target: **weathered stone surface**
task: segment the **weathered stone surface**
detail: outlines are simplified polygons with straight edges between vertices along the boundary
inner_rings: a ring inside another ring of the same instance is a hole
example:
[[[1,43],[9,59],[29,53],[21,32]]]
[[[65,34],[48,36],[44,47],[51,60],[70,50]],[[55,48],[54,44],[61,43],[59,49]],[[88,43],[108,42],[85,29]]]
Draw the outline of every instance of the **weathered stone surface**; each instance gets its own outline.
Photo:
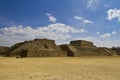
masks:
[[[9,48],[7,47],[0,47],[0,55],[12,56],[27,57],[50,57],[65,56],[70,56],[72,57],[77,56],[75,57],[80,56],[105,56],[120,55],[120,49],[116,48],[118,49],[111,49],[103,47],[99,47],[93,46],[95,45],[91,42],[83,40],[80,40],[70,41],[70,44],[66,44],[58,46],[56,45],[54,40],[46,39],[33,39],[35,40],[26,41],[19,43],[17,43]]]
[[[116,52],[118,56],[119,54],[120,56],[120,47],[113,47],[111,50]]]
[[[9,47],[1,46],[0,47],[0,55],[2,55],[2,56],[7,54],[5,54],[6,52],[8,48],[9,50]]]
[[[67,56],[110,56],[115,55],[117,54],[113,51],[107,48],[99,48],[93,45],[93,43],[91,42],[86,41],[82,40],[76,40],[74,41],[70,41],[70,44],[62,45],[60,45],[61,49],[67,52]]]
[[[77,46],[84,46],[91,47],[95,47],[93,44],[93,42],[91,42],[83,40],[76,40],[74,41],[70,41],[70,45]]]
[[[57,57],[62,56],[60,57],[65,56],[66,56],[67,53],[64,51],[58,50],[60,51],[52,50],[25,50],[26,54],[27,52],[26,56],[29,57]]]
[[[48,56],[63,56],[64,54],[65,57],[65,52],[62,51],[60,47],[56,45],[54,40],[44,39],[34,39],[34,40],[22,42],[23,43],[18,43],[14,45],[9,49],[9,53],[11,53],[8,55],[13,56],[15,56],[20,55],[24,57],[35,57],[39,56],[37,57]],[[62,53],[63,55],[61,55]]]

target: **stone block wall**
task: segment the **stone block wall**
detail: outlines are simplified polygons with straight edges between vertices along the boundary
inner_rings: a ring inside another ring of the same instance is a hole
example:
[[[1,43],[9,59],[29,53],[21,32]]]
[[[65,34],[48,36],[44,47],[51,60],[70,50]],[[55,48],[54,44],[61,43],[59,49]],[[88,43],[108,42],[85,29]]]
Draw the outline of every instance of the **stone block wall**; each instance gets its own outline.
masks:
[[[77,46],[83,46],[92,47],[96,47],[92,44],[94,43],[92,42],[81,40],[76,40],[74,41],[70,41],[70,45]]]
[[[42,50],[24,50],[23,54],[20,54],[24,56],[22,57],[59,57],[57,56],[61,57],[59,56],[63,57],[61,56],[66,56],[67,53],[64,51],[56,51]]]

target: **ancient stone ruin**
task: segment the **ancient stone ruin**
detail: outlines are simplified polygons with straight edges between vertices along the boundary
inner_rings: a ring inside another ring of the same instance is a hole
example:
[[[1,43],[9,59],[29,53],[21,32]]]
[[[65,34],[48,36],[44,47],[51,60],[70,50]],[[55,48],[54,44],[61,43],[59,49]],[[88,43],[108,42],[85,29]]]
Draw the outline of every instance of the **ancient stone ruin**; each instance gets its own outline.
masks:
[[[46,57],[53,56],[66,56],[66,52],[61,50],[61,48],[60,47],[56,45],[54,40],[42,39],[34,39],[34,40],[22,42],[20,43],[18,43],[14,45],[8,50],[9,56],[14,56],[29,57],[45,57],[48,56]]]
[[[70,41],[70,44],[68,44],[60,45],[61,49],[67,52],[67,56],[109,56],[116,55],[115,51],[112,50],[107,48],[101,48],[103,47],[100,48],[96,47],[92,42],[81,40],[76,40],[74,41]]]
[[[0,55],[5,56],[6,54],[5,55],[6,51],[10,48],[8,47],[0,46]]]
[[[1,49],[0,47],[0,55],[3,54],[1,55],[9,56],[13,56],[28,57],[49,57],[64,56],[76,57],[79,56],[108,56],[119,55],[120,53],[119,54],[120,49],[113,49],[102,47],[97,47],[92,43],[94,42],[91,42],[83,40],[78,40],[70,41],[70,44],[57,45],[56,45],[54,40],[46,39],[33,39],[35,40],[26,41],[19,43],[18,43],[14,45],[9,48],[4,48],[3,50],[3,46]]]
[[[116,55],[120,55],[120,47],[112,47],[112,51],[113,50],[118,54]]]

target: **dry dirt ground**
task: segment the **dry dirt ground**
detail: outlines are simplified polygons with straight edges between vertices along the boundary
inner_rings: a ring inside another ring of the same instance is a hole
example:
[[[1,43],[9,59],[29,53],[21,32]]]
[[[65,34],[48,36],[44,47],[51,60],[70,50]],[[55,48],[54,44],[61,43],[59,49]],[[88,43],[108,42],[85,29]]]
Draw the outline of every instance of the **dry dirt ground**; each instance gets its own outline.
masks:
[[[13,57],[12,58],[0,57],[0,80],[120,80],[120,57],[63,57],[39,58],[23,58],[17,59]]]

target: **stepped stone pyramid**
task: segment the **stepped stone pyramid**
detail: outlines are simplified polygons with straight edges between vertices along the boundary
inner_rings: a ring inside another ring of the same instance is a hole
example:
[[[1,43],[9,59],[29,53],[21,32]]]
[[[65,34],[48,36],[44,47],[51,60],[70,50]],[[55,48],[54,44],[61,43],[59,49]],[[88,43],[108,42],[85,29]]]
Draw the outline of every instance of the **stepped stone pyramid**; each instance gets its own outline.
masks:
[[[107,48],[103,47],[97,47],[92,43],[94,42],[91,42],[83,40],[78,40],[70,41],[70,44],[66,44],[60,45],[59,46],[55,44],[55,40],[45,39],[33,39],[35,40],[26,41],[18,43],[17,43],[14,45],[10,47],[5,47],[1,46],[0,49],[0,55],[11,56],[29,57],[53,57],[60,56],[58,57],[63,56],[70,56],[72,57],[77,56],[75,57],[82,56],[107,56],[120,55],[120,48],[114,49]]]
[[[9,49],[9,47],[0,46],[0,55],[5,56],[3,55],[7,55],[5,54],[7,49]]]
[[[91,42],[83,40],[77,40],[73,41],[70,41],[70,44],[68,44],[60,45],[60,46],[62,50],[67,51],[67,56],[109,56],[116,55],[116,54],[113,50],[106,48],[101,48],[103,47],[99,48],[97,47]]]
[[[44,39],[34,39],[34,40],[22,42],[20,43],[18,43],[14,45],[8,50],[9,56],[14,56],[29,57],[42,57],[49,56],[47,57],[52,56],[66,56],[66,52],[61,50],[61,48],[60,47],[56,45],[54,40]]]

